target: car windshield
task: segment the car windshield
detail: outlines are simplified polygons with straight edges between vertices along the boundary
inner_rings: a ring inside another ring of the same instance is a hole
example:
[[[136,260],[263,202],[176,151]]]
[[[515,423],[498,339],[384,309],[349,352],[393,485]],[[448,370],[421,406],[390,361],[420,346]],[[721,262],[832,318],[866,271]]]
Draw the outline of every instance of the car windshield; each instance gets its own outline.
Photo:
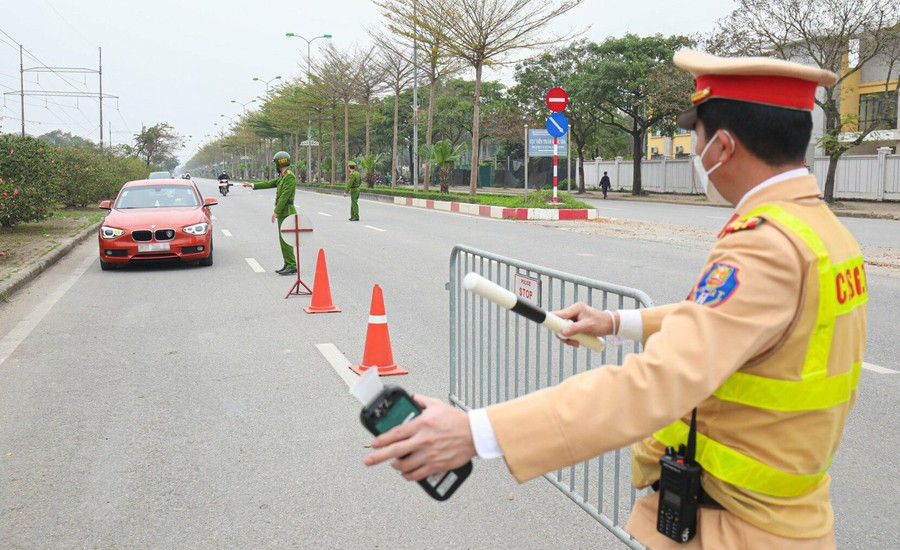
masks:
[[[172,177],[170,173],[168,172],[163,171],[161,172],[154,172],[150,173],[148,179],[171,179]]]
[[[115,207],[119,209],[170,207],[199,207],[199,199],[193,188],[186,186],[138,186],[124,189],[118,199]]]

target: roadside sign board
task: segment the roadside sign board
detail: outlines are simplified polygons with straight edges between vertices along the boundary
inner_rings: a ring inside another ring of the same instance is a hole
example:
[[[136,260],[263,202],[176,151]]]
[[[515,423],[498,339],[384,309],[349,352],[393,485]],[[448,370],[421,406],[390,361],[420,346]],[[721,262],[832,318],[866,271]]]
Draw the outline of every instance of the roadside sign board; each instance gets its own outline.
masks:
[[[554,87],[549,90],[545,97],[545,103],[550,110],[554,112],[561,112],[566,108],[569,102],[569,96],[561,87]]]
[[[528,128],[528,157],[553,157],[553,138],[545,129],[533,128]],[[568,135],[564,135],[558,139],[558,155],[563,156],[568,156]]]
[[[517,297],[526,301],[539,308],[541,307],[541,283],[540,279],[525,276],[518,273],[514,275],[514,293]]]
[[[312,140],[313,141],[307,140],[305,140],[300,143],[300,146],[306,147],[309,146],[318,146],[320,145],[318,141]]]
[[[568,119],[563,113],[554,113],[548,117],[546,125],[547,130],[551,136],[558,138],[566,134],[568,130]]]

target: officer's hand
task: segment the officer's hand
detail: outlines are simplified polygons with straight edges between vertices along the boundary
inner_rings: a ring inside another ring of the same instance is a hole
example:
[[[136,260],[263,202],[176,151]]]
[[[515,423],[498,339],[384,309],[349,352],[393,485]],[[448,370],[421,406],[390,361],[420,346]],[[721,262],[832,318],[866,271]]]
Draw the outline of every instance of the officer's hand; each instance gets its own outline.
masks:
[[[273,213],[271,217],[271,223],[274,223],[276,221],[276,217],[277,217],[275,213]]]
[[[422,414],[407,423],[400,425],[377,437],[372,444],[372,449],[378,449],[364,458],[364,465],[371,466],[390,460],[393,467],[402,473],[406,480],[417,481],[436,473],[444,472],[460,467],[477,455],[472,436],[468,417],[466,413],[440,400],[416,395],[414,399],[423,410]]]
[[[561,310],[552,312],[561,318],[575,321],[563,328],[562,337],[568,337],[580,333],[596,336],[605,336],[611,334],[613,328],[612,321],[608,313],[590,307],[583,303],[579,302]],[[579,345],[577,341],[566,338],[560,339],[567,344],[577,347]]]
[[[244,187],[247,187],[252,188],[253,186],[253,184],[249,182],[243,182],[240,184]]]

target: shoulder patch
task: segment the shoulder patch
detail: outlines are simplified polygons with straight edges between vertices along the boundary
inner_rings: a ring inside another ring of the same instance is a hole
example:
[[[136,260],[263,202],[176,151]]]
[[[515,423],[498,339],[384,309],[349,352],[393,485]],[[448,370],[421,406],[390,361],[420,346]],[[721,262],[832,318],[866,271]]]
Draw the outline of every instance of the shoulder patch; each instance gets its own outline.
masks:
[[[693,301],[701,305],[716,307],[729,299],[739,286],[739,281],[737,276],[739,268],[722,263],[713,263],[701,278],[693,293]]]
[[[745,219],[739,219],[726,225],[722,230],[718,236],[720,238],[728,234],[743,230],[754,229],[764,222],[764,218],[759,216],[755,216]]]

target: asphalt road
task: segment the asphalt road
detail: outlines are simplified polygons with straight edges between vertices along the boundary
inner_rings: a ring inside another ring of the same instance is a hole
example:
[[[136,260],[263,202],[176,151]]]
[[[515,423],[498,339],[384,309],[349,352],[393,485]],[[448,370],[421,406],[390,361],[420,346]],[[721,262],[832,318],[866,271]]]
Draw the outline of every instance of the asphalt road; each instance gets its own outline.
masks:
[[[436,504],[385,466],[366,470],[361,464],[370,437],[358,422],[359,406],[315,344],[331,343],[353,363],[361,360],[373,283],[383,287],[395,361],[411,372],[399,382],[412,392],[447,396],[447,279],[449,254],[454,244],[466,244],[554,268],[642,289],[659,304],[680,299],[693,283],[706,251],[688,242],[676,247],[637,239],[583,235],[538,224],[478,218],[361,200],[361,223],[348,223],[349,201],[340,197],[298,191],[296,203],[316,229],[301,245],[301,276],[311,286],[318,247],[326,249],[333,299],[342,314],[305,315],[309,297],[283,298],[293,279],[272,273],[281,263],[275,228],[269,222],[274,192],[235,188],[214,207],[215,266],[158,265],[100,272],[94,241],[88,241],[0,309],[0,548],[623,548],[600,525],[542,479],[518,486],[500,461],[476,462],[473,475],[450,501]],[[900,470],[894,450],[900,441],[895,424],[900,376],[863,370],[859,398],[832,469],[839,548],[900,548],[900,530],[895,521]],[[895,319],[900,300],[900,276],[874,273],[869,276],[871,299],[867,362],[900,372]],[[199,180],[204,194],[217,197],[213,181]]]

